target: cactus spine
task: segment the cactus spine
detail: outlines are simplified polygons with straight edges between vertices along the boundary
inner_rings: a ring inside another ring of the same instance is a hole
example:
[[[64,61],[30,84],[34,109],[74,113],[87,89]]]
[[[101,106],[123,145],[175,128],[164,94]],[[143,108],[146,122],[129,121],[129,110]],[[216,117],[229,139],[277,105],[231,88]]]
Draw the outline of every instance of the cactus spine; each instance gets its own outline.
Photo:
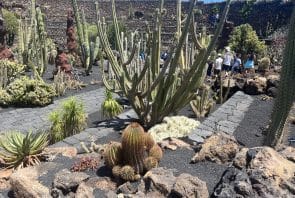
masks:
[[[72,4],[74,12],[76,22],[77,26],[78,38],[79,43],[81,52],[81,56],[82,66],[85,67],[86,73],[88,75],[90,74],[94,61],[98,54],[99,50],[99,38],[97,37],[95,41],[95,42],[89,40],[88,28],[85,16],[84,10],[82,10],[82,12],[81,17],[78,9],[77,0],[72,0]]]
[[[265,144],[269,146],[275,146],[279,143],[281,138],[283,134],[283,129],[287,118],[295,98],[295,87],[294,89],[295,81],[295,10],[294,8],[290,23],[287,43],[284,52],[283,65],[281,75],[278,95],[275,101],[274,108],[271,117],[271,122],[269,127],[267,136],[265,140]]]
[[[162,24],[163,13],[165,13],[163,8],[164,0],[160,1],[159,9],[156,10],[156,27],[152,32],[147,28],[145,44],[146,48],[145,55],[146,57],[138,69],[134,69],[137,61],[136,50],[143,42],[138,42],[136,31],[133,41],[132,52],[128,54],[128,58],[125,58],[121,44],[123,39],[119,32],[114,0],[112,0],[112,13],[116,31],[116,41],[120,57],[118,61],[112,51],[103,27],[103,24],[98,7],[98,2],[96,2],[97,12],[97,22],[99,37],[103,48],[107,56],[118,84],[119,88],[122,92],[129,100],[133,108],[143,123],[148,127],[150,127],[159,122],[166,116],[173,112],[177,112],[192,100],[194,96],[193,92],[203,84],[203,74],[206,68],[206,62],[215,45],[224,23],[230,6],[230,0],[227,1],[222,17],[213,37],[208,45],[203,44],[208,39],[204,39],[195,33],[195,27],[193,19],[193,11],[196,0],[191,0],[190,9],[188,14],[184,22],[183,28],[174,45],[170,48],[169,57],[165,62],[160,72],[160,59]],[[182,52],[189,30],[193,38],[193,47],[192,52],[197,53],[188,69],[182,69],[179,63]],[[114,91],[109,83],[104,79],[106,87]]]

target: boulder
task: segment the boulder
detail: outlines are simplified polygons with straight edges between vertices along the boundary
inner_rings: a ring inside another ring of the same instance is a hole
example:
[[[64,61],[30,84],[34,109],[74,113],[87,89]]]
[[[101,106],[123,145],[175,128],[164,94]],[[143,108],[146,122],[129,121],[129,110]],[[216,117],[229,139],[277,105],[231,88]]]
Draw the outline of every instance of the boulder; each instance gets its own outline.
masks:
[[[10,180],[11,188],[15,195],[15,197],[30,198],[38,198],[42,197],[47,198],[51,197],[49,191],[49,189],[43,185],[38,181],[38,177],[40,174],[39,166],[34,166],[36,167],[31,167],[20,169],[16,171],[10,176]]]
[[[249,149],[247,148],[242,148],[236,155],[234,161],[233,159],[233,164],[236,168],[243,169],[245,166],[246,168],[247,162],[247,153]]]
[[[267,80],[266,85],[267,83],[267,89],[272,88],[270,87],[274,87],[278,88],[280,80],[280,76],[278,75],[269,75],[268,77],[267,75]]]
[[[189,174],[183,173],[177,177],[174,185],[172,191],[173,197],[193,198],[208,198],[209,196],[208,190],[205,182],[196,177],[193,177],[193,176]]]
[[[266,147],[255,147],[248,150],[244,150],[239,153],[236,158],[241,158],[238,160],[234,160],[234,167],[228,168],[214,192],[214,196],[219,197],[243,197],[247,198],[254,197],[293,197],[295,192],[295,179],[294,175],[295,171],[295,163],[286,159],[272,148]],[[236,163],[238,162],[242,162],[246,161],[246,163]],[[245,159],[242,161],[243,155]],[[242,170],[237,169],[242,167]]]
[[[268,88],[266,93],[268,96],[276,98],[278,94],[278,88],[274,87],[269,87],[271,88]]]
[[[75,196],[75,198],[94,198],[93,192],[93,188],[90,187],[84,182],[80,184],[77,189]]]
[[[119,186],[117,190],[117,193],[129,194],[133,194],[136,193],[137,189],[135,185],[132,185],[129,181]]]
[[[253,95],[257,95],[265,93],[267,79],[264,77],[257,77],[257,76],[251,79],[248,79],[245,83],[243,89],[246,94]]]
[[[161,167],[159,168],[155,168],[147,172],[143,178],[134,197],[160,197],[158,198],[165,197],[173,197],[178,198],[182,197],[191,198],[205,198],[209,197],[208,189],[207,188],[206,183],[198,178],[193,176],[189,174],[184,173],[176,177],[172,174],[174,170],[170,169],[166,169]]]
[[[233,136],[228,135],[224,133],[218,133],[214,135],[213,135],[205,140],[200,149],[195,155],[190,162],[194,163],[207,160],[213,162],[220,164],[221,164],[232,161],[239,150],[239,147],[237,142]]]
[[[53,183],[52,190],[51,194],[60,194],[61,196],[61,193],[65,195],[70,193],[72,192],[76,192],[76,191],[78,187],[81,183],[86,181],[89,177],[90,176],[85,173],[81,172],[72,172],[67,169],[64,169],[56,173]]]
[[[162,148],[165,149],[176,150],[178,148],[186,148],[191,150],[191,148],[189,144],[181,140],[176,138],[170,138],[172,137],[168,138],[164,140],[163,140],[159,143]]]

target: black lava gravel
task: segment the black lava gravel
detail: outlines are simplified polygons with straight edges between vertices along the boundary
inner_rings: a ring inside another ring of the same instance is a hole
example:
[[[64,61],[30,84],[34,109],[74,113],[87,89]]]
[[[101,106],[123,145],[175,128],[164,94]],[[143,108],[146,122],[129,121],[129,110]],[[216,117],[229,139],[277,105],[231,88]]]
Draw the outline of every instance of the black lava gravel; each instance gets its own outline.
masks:
[[[245,115],[244,119],[242,120],[237,128],[234,133],[234,135],[239,143],[244,146],[249,147],[254,147],[263,145],[264,135],[263,133],[269,123],[270,117],[272,111],[273,105],[273,99],[265,100],[267,101],[262,101],[259,96],[255,96],[253,101]]]

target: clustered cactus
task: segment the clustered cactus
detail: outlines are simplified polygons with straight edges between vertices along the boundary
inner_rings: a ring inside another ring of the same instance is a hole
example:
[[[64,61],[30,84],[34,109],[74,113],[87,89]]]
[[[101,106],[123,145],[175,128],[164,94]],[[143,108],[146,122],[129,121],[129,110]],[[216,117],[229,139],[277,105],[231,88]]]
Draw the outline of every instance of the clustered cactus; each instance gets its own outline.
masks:
[[[137,123],[132,123],[127,126],[122,135],[122,143],[116,142],[111,142],[106,150],[104,155],[105,163],[108,167],[112,168],[112,172],[114,177],[120,178],[127,181],[134,181],[140,179],[140,174],[153,168],[157,167],[159,162],[162,157],[162,149],[155,142],[150,134],[145,132],[141,125]]]
[[[87,22],[86,22],[84,10],[82,10],[81,18],[78,9],[77,2],[76,0],[72,0],[72,4],[76,22],[77,27],[78,39],[80,47],[81,55],[82,66],[86,68],[86,74],[89,75],[91,71],[93,63],[99,52],[99,48],[100,44],[99,42],[99,38],[97,36],[95,42],[89,40],[89,34]]]
[[[230,0],[228,0],[218,26],[212,40],[203,32],[197,35],[194,19],[194,8],[197,0],[191,0],[190,9],[187,15],[183,22],[178,16],[178,25],[184,26],[179,28],[176,34],[173,46],[171,46],[168,59],[164,63],[162,69],[160,69],[160,54],[162,46],[161,41],[163,18],[167,10],[163,9],[164,0],[160,0],[159,7],[156,11],[155,29],[152,32],[148,26],[145,34],[140,39],[137,32],[130,34],[131,39],[129,39],[119,32],[114,0],[112,0],[112,16],[116,34],[116,45],[118,49],[119,56],[116,56],[112,50],[105,31],[104,18],[101,17],[98,6],[98,2],[96,3],[97,11],[97,19],[98,33],[101,45],[109,61],[113,74],[112,76],[116,81],[117,86],[109,85],[107,80],[103,79],[105,86],[112,91],[120,90],[128,99],[140,119],[147,127],[151,127],[157,123],[162,121],[165,116],[178,111],[190,102],[194,97],[195,90],[201,86],[205,77],[206,63],[209,56],[215,45],[224,23],[229,9]],[[189,31],[192,37],[192,46],[184,47],[188,40],[188,35]],[[139,50],[143,49],[145,57],[143,61],[139,59]],[[180,6],[180,0],[177,5]]]
[[[21,64],[16,63],[8,60],[0,60],[0,87],[4,88],[15,79],[19,77],[20,75],[24,73],[24,70],[25,66]]]
[[[55,91],[53,87],[52,86],[47,84],[43,81],[41,80],[31,79],[26,76],[21,77],[15,80],[7,86],[6,91],[6,93],[11,97],[7,98],[11,101],[2,101],[4,102],[0,105],[9,104],[25,106],[45,106],[53,102],[53,99],[55,95]]]

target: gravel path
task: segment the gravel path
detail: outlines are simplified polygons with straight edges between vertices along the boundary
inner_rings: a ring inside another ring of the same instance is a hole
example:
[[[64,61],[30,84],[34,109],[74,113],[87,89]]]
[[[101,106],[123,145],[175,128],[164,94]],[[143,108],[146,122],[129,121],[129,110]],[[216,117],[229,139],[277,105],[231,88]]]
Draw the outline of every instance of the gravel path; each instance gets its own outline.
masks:
[[[54,101],[54,103],[45,107],[25,108],[21,108],[15,109],[8,111],[0,112],[0,134],[6,131],[16,130],[19,131],[26,131],[31,130],[35,131],[48,129],[50,125],[48,118],[49,113],[54,110],[58,108],[66,99],[61,99]],[[78,100],[83,102],[85,109],[87,114],[91,114],[100,110],[100,106],[104,99],[104,88],[101,88],[94,90],[75,95]]]
[[[256,97],[251,97],[254,99],[247,111],[244,118],[239,124],[234,133],[234,135],[239,143],[247,147],[253,147],[260,146],[264,143],[263,142],[265,136],[262,133],[269,123],[270,117],[273,107],[273,99],[262,101],[259,96],[254,96]]]

